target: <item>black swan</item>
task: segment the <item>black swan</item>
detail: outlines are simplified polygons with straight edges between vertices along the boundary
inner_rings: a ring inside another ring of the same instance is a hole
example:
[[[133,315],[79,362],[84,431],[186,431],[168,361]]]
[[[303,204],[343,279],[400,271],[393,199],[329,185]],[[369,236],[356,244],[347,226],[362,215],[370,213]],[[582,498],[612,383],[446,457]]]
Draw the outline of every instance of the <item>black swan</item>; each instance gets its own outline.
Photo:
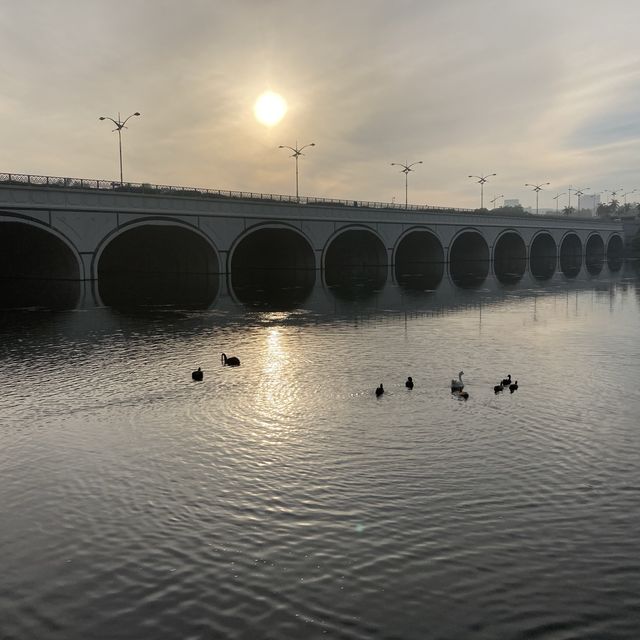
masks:
[[[512,393],[516,390],[518,389],[518,381],[516,380],[515,382],[509,385],[510,392]]]
[[[461,371],[458,373],[459,378],[458,380],[452,379],[451,382],[451,392],[460,391],[464,388],[464,384],[462,380],[462,376],[465,372]]]
[[[203,373],[200,367],[197,370],[192,372],[192,379],[195,381],[202,381],[203,379]]]
[[[376,387],[375,394],[378,398],[379,397],[384,393],[383,385],[381,382],[380,385],[377,389]]]
[[[409,389],[413,389],[414,385],[413,381],[411,376],[410,375],[405,383],[405,386]]]
[[[498,385],[494,386],[494,392],[497,394],[502,391],[503,391],[504,387],[502,383],[501,383]]]
[[[507,378],[503,379],[501,383],[503,387],[506,387],[510,385],[512,381],[511,380],[511,374],[508,374]]]
[[[227,357],[225,353],[221,353],[221,361],[223,365],[234,366],[240,366],[240,361],[237,357],[233,356],[231,357]]]

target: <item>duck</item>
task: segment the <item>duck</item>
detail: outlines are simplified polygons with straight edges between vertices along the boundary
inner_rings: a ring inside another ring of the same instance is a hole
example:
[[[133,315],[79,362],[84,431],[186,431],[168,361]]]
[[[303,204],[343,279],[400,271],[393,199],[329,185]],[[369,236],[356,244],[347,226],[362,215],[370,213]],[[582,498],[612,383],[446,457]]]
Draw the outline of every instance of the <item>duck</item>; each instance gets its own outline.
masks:
[[[384,384],[380,383],[379,387],[376,388],[375,393],[376,396],[379,397],[383,394],[384,394],[384,390],[383,385]]]
[[[469,397],[469,393],[461,390],[460,390],[453,391],[454,394],[457,398],[467,400]]]
[[[232,366],[240,366],[240,362],[239,358],[235,357],[236,356],[227,357],[225,353],[221,353],[221,361],[223,365]]]
[[[406,388],[411,390],[414,386],[414,384],[411,376],[410,375],[405,383]]]
[[[202,381],[203,379],[203,373],[200,367],[198,367],[198,369],[192,372],[192,379],[195,381]]]
[[[501,381],[501,385],[504,387],[506,387],[510,385],[512,381],[511,378],[511,374],[508,374],[507,378],[506,378]]]
[[[461,371],[458,373],[459,378],[458,380],[452,379],[451,382],[451,392],[460,391],[464,388],[464,384],[462,380],[462,377],[464,373],[465,372]]]
[[[503,391],[504,387],[502,382],[498,385],[494,386],[494,392],[497,394],[502,391]]]
[[[515,382],[509,385],[509,389],[511,393],[518,389],[518,381],[516,380]]]

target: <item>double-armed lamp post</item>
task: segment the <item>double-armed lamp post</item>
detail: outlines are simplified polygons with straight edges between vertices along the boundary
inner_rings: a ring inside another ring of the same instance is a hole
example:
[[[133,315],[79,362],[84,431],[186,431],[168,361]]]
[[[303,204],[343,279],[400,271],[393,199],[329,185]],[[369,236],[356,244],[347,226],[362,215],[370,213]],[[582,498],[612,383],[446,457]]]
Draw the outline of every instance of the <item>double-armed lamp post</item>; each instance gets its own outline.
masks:
[[[545,183],[537,184],[526,183],[525,186],[529,186],[532,187],[536,194],[536,216],[539,212],[539,192],[544,189],[543,188],[543,187],[548,185],[551,183],[549,182]]]
[[[495,196],[490,202],[494,208],[496,207],[496,203],[500,198],[504,198],[504,196],[502,193],[501,195]]]
[[[478,178],[477,182],[481,185],[481,204],[480,209],[484,209],[483,202],[483,191],[484,185],[487,181],[489,177],[496,176],[496,172],[491,174],[488,174],[483,176],[471,175],[467,176],[470,178]]]
[[[123,121],[121,119],[120,112],[118,112],[118,116],[117,120],[111,117],[107,117],[103,116],[99,117],[99,120],[110,120],[116,127],[113,131],[118,133],[119,149],[120,182],[121,185],[123,185],[123,168],[122,149],[121,132],[130,118],[141,115],[138,111],[130,115]]]
[[[422,161],[417,161],[410,164],[408,163],[400,163],[392,162],[390,166],[401,166],[402,168],[401,172],[405,173],[405,209],[409,208],[408,207],[408,176],[409,172],[413,171],[412,167],[418,164],[422,164]]]
[[[296,200],[299,200],[299,175],[298,158],[302,155],[302,151],[306,148],[315,146],[315,143],[309,143],[298,148],[297,140],[295,147],[284,145],[279,145],[279,149],[287,149],[293,152],[291,156],[295,159],[295,172],[296,194]]]

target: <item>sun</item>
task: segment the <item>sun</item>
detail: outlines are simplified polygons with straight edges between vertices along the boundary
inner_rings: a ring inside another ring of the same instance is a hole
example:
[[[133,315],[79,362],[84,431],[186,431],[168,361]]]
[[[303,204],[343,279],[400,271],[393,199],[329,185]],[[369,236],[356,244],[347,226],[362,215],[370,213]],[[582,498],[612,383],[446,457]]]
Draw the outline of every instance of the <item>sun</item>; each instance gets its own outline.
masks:
[[[271,91],[266,91],[257,98],[254,107],[254,113],[257,120],[261,123],[267,126],[273,126],[282,120],[287,111],[287,104],[283,97],[276,93]]]

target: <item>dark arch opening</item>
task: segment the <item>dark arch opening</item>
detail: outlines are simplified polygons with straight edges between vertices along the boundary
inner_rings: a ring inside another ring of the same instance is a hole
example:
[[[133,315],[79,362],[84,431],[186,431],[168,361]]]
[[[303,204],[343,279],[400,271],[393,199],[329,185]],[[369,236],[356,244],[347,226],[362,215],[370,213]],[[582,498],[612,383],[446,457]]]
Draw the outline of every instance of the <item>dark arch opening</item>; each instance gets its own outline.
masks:
[[[112,240],[101,254],[98,266],[98,290],[104,305],[116,307],[134,307],[160,305],[174,305],[192,308],[208,308],[216,298],[219,287],[219,263],[216,253],[206,240],[193,231],[174,225],[157,225],[149,224],[127,230]]]
[[[582,265],[582,244],[579,238],[576,234],[572,233],[566,236],[563,240],[560,249],[560,267],[565,276],[570,277],[574,277],[578,275]]]
[[[556,270],[557,262],[557,246],[552,236],[547,233],[541,233],[535,237],[530,247],[530,269],[532,276],[539,280],[546,280],[552,277]]]
[[[349,299],[368,297],[383,288],[387,279],[387,253],[385,247],[378,237],[370,231],[353,229],[344,231],[333,240],[327,249],[324,263],[326,284],[337,296]]]
[[[237,299],[244,304],[254,307],[283,310],[296,308],[309,296],[315,283],[315,258],[313,250],[305,238],[291,229],[275,228],[265,228],[254,231],[240,241],[233,254],[230,267],[232,288]]]
[[[453,281],[456,285],[466,288],[478,287],[484,282],[489,272],[489,247],[481,234],[475,231],[465,231],[456,238],[450,249],[450,274]]]
[[[613,271],[619,271],[623,265],[624,259],[624,243],[622,238],[618,235],[612,235],[608,242],[606,254],[608,267]]]
[[[526,246],[524,241],[518,233],[514,232],[505,232],[497,241],[494,248],[494,271],[497,278],[500,282],[507,284],[513,284],[519,281],[526,271]]]
[[[410,290],[435,290],[443,278],[445,261],[442,244],[434,234],[425,230],[417,230],[409,233],[398,244],[395,255],[395,276],[399,285]]]
[[[585,248],[585,265],[588,272],[592,275],[596,275],[600,273],[604,265],[605,257],[605,249],[604,242],[599,234],[592,234],[588,239]]]
[[[44,229],[20,222],[0,222],[0,308],[11,308],[33,306],[40,306],[56,309],[67,309],[76,307],[80,296],[80,270],[78,262],[73,252],[65,243],[52,233]]]

